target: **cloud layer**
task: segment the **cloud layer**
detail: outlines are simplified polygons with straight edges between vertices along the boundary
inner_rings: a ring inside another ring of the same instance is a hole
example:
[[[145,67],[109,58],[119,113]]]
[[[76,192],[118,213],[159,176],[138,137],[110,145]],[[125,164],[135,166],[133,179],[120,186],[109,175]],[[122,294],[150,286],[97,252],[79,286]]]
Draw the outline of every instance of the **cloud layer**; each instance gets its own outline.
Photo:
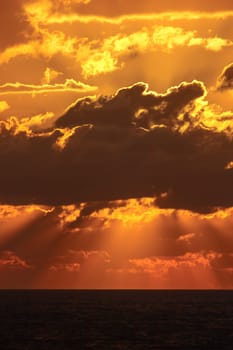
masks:
[[[232,288],[233,259],[232,248],[232,208],[227,210],[219,210],[212,214],[204,215],[182,210],[160,209],[154,206],[153,199],[146,198],[121,201],[88,203],[52,208],[34,206],[20,207],[4,206],[0,208],[1,231],[0,244],[0,270],[1,274],[0,287],[53,288]]]
[[[146,197],[155,197],[158,204],[162,207],[182,208],[197,211],[210,211],[218,207],[228,207],[232,205],[232,168],[228,166],[232,160],[232,139],[227,129],[219,131],[217,122],[209,127],[205,120],[205,86],[200,82],[195,81],[170,88],[164,95],[149,91],[146,83],[140,83],[118,90],[113,96],[101,96],[97,98],[82,98],[69,108],[65,114],[57,120],[55,126],[47,132],[32,132],[28,127],[29,123],[20,123],[14,118],[1,123],[1,137],[0,158],[2,166],[0,180],[3,185],[0,201],[4,204],[29,204],[36,203],[48,205],[72,204],[78,202],[112,200]]]

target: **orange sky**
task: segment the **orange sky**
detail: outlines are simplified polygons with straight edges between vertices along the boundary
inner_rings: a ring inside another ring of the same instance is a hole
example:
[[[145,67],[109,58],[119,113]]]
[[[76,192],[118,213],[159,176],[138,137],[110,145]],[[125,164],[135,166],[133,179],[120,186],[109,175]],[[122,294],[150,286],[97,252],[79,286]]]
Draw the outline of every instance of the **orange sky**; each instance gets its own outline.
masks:
[[[215,1],[143,1],[74,0],[26,0],[2,0],[0,16],[1,29],[0,48],[0,184],[0,288],[232,288],[233,274],[233,118],[232,102],[233,90],[233,0]]]

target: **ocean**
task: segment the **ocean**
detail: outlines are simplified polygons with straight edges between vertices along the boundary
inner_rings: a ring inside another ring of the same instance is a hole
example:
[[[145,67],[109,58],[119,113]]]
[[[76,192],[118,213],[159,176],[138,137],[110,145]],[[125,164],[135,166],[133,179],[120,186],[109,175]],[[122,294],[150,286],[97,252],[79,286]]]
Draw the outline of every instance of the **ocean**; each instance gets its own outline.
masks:
[[[155,350],[170,349],[203,349],[233,350],[233,291],[185,291],[119,290],[115,291],[87,290],[3,290],[0,293],[0,350],[80,350],[85,349],[108,350],[112,349],[119,350],[151,349]]]

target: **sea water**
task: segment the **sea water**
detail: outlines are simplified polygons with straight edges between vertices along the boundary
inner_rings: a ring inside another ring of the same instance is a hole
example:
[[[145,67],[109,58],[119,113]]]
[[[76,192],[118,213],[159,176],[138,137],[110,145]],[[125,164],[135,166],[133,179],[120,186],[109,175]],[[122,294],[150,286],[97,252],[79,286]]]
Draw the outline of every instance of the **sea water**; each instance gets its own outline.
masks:
[[[128,290],[124,291],[78,290],[1,290],[0,295],[0,350],[74,350],[92,349],[103,350],[117,349],[121,350],[154,349],[183,349],[187,350],[196,349],[206,350],[204,349],[233,350],[233,291],[158,291]]]

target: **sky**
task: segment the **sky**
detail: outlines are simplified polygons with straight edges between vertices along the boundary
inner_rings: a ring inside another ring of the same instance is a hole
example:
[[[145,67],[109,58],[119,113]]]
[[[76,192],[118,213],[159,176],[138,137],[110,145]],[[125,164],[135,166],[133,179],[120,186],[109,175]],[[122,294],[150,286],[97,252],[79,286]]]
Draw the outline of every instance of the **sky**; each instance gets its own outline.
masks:
[[[0,18],[0,106],[0,288],[101,289],[233,289],[233,283],[233,64],[233,0],[210,1],[196,0],[185,1],[123,0],[1,0]]]

